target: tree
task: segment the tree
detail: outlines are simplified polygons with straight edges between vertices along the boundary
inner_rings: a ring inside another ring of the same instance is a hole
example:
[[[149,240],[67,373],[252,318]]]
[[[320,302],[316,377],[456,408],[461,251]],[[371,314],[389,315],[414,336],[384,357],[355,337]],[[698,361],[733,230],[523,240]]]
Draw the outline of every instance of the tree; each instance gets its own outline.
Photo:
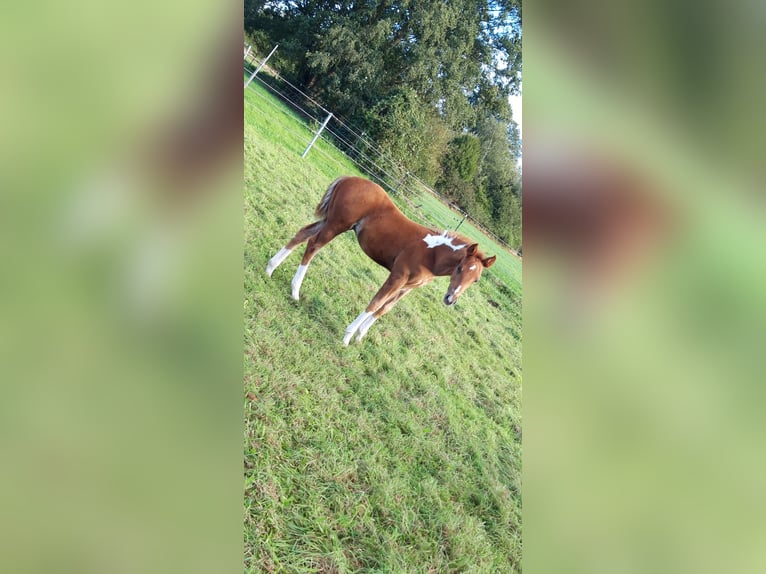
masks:
[[[480,162],[479,185],[485,192],[492,207],[492,228],[507,242],[516,247],[521,244],[521,180],[516,161],[520,144],[517,126],[513,123],[507,124],[489,116],[479,124],[478,135],[481,142],[482,156]]]
[[[311,95],[324,102],[332,102],[332,113],[371,137],[405,169],[432,183],[436,182],[465,209],[486,224],[502,226],[508,238],[516,234],[520,215],[520,181],[514,162],[520,151],[518,133],[512,120],[507,96],[517,92],[521,77],[521,0],[336,0],[245,0],[245,32],[259,42],[270,45],[280,43],[275,62],[283,76],[307,88]],[[506,198],[507,193],[515,194],[516,200]],[[477,142],[481,153],[475,158]]]
[[[444,170],[445,174],[454,174],[465,182],[472,183],[478,171],[480,155],[480,143],[478,138],[470,134],[463,134],[451,140],[450,147],[444,161]]]
[[[423,104],[414,91],[407,88],[402,89],[374,106],[369,113],[373,117],[371,135],[379,143],[382,150],[387,155],[400,161],[404,171],[411,171],[433,186],[441,174],[441,161],[446,151],[451,134],[434,109]]]
[[[475,127],[478,110],[505,119],[511,118],[506,97],[517,90],[521,68],[521,4],[519,0],[371,0],[367,2],[304,0],[297,2],[265,2],[261,0],[245,0],[245,28],[248,33],[261,32],[280,45],[280,58],[292,60],[289,67],[294,79],[324,99],[338,102],[338,113],[353,122],[364,122],[374,118],[364,111],[404,88],[412,89],[423,104],[434,108],[450,128],[457,132]]]

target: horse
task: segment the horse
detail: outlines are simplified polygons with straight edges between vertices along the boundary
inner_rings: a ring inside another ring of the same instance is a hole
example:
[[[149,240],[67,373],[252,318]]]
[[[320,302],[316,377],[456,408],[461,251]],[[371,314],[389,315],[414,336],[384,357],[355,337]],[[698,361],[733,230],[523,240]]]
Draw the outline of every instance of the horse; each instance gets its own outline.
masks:
[[[354,230],[361,249],[371,259],[391,273],[366,308],[346,329],[342,344],[347,346],[355,334],[357,343],[363,338],[373,323],[387,312],[411,290],[429,283],[436,276],[450,276],[450,283],[443,300],[447,306],[454,305],[467,288],[479,279],[483,271],[495,262],[497,256],[485,257],[476,244],[462,236],[445,231],[441,233],[412,221],[403,214],[379,185],[362,177],[342,176],[330,184],[314,213],[319,220],[302,227],[288,243],[270,259],[265,270],[269,277],[299,244],[308,242],[303,257],[291,284],[292,299],[299,300],[299,292],[310,262],[319,250],[338,235],[349,230]]]

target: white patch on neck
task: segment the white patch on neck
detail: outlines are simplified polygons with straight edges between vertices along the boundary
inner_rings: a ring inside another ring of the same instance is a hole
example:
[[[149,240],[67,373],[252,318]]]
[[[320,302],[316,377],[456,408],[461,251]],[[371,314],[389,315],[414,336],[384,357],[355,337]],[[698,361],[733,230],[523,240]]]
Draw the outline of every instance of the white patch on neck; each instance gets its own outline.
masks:
[[[449,246],[454,251],[462,248],[466,246],[465,244],[459,245],[453,245],[452,242],[455,238],[447,235],[446,229],[441,235],[435,235],[427,234],[423,240],[427,245],[430,250],[441,245]]]

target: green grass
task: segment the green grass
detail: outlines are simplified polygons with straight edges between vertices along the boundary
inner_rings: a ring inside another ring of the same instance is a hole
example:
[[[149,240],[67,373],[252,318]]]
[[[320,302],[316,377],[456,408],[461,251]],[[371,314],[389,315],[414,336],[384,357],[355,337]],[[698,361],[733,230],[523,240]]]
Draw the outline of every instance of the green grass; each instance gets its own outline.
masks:
[[[351,232],[337,238],[314,257],[297,303],[290,298],[290,281],[301,256],[296,252],[268,278],[264,271],[267,260],[303,225],[313,220],[312,213],[327,185],[339,175],[359,172],[325,141],[304,160],[300,156],[312,134],[283,109],[266,104],[268,95],[257,85],[245,93],[245,357],[245,571],[252,572],[340,573],[345,572],[517,572],[521,570],[521,287],[498,276],[484,277],[450,309],[441,302],[447,283],[446,277],[413,292],[373,326],[363,341],[344,348],[340,343],[346,326],[362,311],[388,274],[362,254]],[[424,215],[439,217],[421,200]],[[486,240],[470,232],[484,247]]]

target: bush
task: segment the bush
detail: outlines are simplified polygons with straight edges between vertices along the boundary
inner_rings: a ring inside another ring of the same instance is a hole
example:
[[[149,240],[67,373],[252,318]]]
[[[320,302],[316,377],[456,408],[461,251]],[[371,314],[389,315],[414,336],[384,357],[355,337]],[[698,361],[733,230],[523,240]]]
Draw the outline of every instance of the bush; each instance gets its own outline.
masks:
[[[445,177],[450,177],[454,174],[465,182],[472,183],[478,171],[480,152],[480,143],[478,138],[469,134],[464,134],[455,138],[450,142],[448,151],[444,158],[443,166]]]
[[[403,89],[376,105],[368,114],[368,121],[372,126],[373,135],[386,154],[401,161],[406,168],[429,184],[434,185],[441,175],[442,159],[446,152],[450,134],[449,130],[434,109],[422,103],[414,91]]]

